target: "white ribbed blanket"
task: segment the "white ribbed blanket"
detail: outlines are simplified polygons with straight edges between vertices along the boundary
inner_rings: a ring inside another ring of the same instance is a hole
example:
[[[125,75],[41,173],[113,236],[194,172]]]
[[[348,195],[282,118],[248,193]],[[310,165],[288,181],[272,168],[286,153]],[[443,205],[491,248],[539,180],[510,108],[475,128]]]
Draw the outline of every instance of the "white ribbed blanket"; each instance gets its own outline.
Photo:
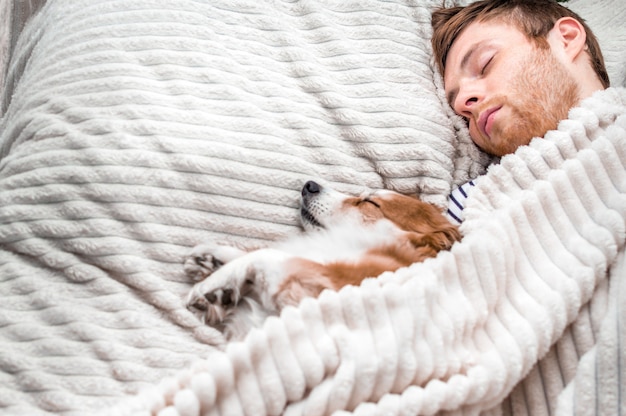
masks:
[[[475,150],[462,123],[445,107],[439,77],[431,70],[429,49],[430,9],[441,1],[318,0],[280,1],[208,0],[49,0],[17,41],[2,94],[0,145],[0,414],[39,414],[144,413],[176,402],[162,414],[193,414],[199,403],[217,402],[223,414],[244,409],[257,416],[265,405],[272,413],[353,409],[358,413],[408,414],[458,408],[473,412],[496,405],[497,412],[537,414],[560,403],[564,415],[614,405],[622,370],[611,371],[624,332],[611,331],[621,324],[619,284],[603,275],[621,247],[623,222],[623,119],[608,129],[606,120],[623,112],[623,91],[610,91],[587,104],[551,141],[540,142],[493,170],[469,209],[466,241],[438,259],[292,309],[246,341],[218,353],[219,334],[202,325],[184,308],[183,297],[191,286],[182,272],[182,259],[193,245],[211,239],[251,247],[297,232],[298,187],[307,179],[321,177],[343,191],[390,187],[442,205],[452,186],[484,172],[487,159]],[[623,81],[624,39],[620,25],[626,8],[617,0],[603,3],[570,2],[600,13],[592,16],[617,43],[607,42],[612,80]],[[595,374],[607,375],[606,382],[593,383]],[[581,194],[565,192],[573,182]],[[612,265],[619,276],[622,262]],[[537,367],[535,360],[549,351]]]
[[[323,415],[346,410],[358,415],[417,415],[449,411],[465,414],[491,413],[568,414],[618,415],[626,412],[625,358],[626,327],[624,246],[626,233],[626,89],[609,89],[590,98],[553,132],[506,158],[482,178],[469,203],[463,241],[436,258],[365,282],[361,287],[323,293],[318,300],[306,299],[299,308],[286,309],[280,318],[270,318],[262,330],[252,332],[243,343],[230,343],[224,353],[214,353],[208,360],[144,393],[136,401],[122,405],[131,410],[158,410],[169,404],[163,415],[225,414],[270,415],[284,414]],[[529,373],[528,378],[503,402],[515,386]]]

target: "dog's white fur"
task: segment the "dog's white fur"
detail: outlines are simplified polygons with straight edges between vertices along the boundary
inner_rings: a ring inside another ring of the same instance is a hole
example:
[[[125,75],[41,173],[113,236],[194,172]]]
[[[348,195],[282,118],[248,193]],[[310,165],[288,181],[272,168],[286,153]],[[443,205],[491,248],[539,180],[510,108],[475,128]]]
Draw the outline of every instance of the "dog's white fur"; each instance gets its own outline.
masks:
[[[197,246],[184,264],[186,273],[198,282],[187,297],[188,308],[197,313],[207,323],[223,331],[227,339],[241,339],[252,327],[259,326],[268,315],[276,314],[287,305],[294,305],[307,296],[316,296],[326,288],[337,289],[347,284],[358,284],[363,278],[376,276],[385,270],[393,270],[434,255],[438,250],[447,248],[460,237],[457,230],[434,207],[413,198],[403,197],[393,191],[381,191],[351,197],[310,181],[303,187],[301,215],[304,228],[309,232],[267,248],[246,252],[230,246],[208,244]],[[412,213],[388,212],[401,210],[411,204]],[[401,225],[392,219],[399,214]]]

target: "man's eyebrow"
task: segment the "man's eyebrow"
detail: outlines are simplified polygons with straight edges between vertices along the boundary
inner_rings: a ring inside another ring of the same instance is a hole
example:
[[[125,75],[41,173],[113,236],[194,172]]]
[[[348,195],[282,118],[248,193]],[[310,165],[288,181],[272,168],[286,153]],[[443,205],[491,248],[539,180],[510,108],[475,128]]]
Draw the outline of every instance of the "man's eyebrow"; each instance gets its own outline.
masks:
[[[481,48],[488,41],[484,40],[475,44],[466,52],[461,61],[460,66],[460,70],[463,71],[467,66],[470,60],[477,50]],[[454,87],[447,95],[447,100],[449,105],[453,108],[453,104],[456,99],[459,90],[458,87]]]

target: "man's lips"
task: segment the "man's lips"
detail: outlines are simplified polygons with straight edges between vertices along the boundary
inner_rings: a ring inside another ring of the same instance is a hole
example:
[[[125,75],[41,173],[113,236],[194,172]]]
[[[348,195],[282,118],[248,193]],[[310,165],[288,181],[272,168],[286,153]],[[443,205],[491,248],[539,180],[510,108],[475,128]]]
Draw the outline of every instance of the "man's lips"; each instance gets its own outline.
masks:
[[[490,108],[482,112],[478,120],[478,127],[482,134],[490,139],[490,135],[495,117],[496,113],[500,110],[501,106],[497,107]]]

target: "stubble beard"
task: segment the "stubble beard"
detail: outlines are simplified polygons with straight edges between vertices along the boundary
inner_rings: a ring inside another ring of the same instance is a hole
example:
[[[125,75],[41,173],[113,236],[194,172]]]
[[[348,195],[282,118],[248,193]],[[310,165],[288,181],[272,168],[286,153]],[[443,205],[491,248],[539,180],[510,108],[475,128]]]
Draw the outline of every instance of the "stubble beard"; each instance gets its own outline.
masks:
[[[492,141],[493,149],[484,149],[498,156],[515,152],[519,146],[526,145],[535,137],[542,137],[550,130],[556,129],[559,122],[567,117],[570,109],[578,104],[580,95],[578,86],[573,77],[559,61],[551,54],[549,50],[537,49],[531,58],[524,63],[519,69],[518,76],[514,77],[510,95],[500,97],[503,103],[503,108],[508,108],[510,114],[494,126],[492,132]]]

